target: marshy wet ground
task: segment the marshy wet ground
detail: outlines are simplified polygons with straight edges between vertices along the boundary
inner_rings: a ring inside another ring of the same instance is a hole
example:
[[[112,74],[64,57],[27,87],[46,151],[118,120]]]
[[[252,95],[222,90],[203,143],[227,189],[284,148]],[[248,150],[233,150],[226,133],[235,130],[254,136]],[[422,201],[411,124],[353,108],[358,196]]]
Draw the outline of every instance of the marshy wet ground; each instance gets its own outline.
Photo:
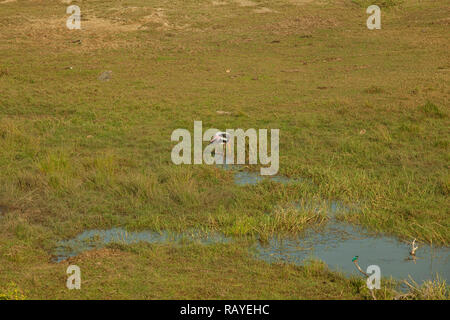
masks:
[[[372,234],[359,227],[331,219],[321,230],[309,229],[299,238],[290,239],[275,237],[269,240],[267,244],[256,244],[257,257],[269,262],[282,261],[301,265],[311,257],[324,261],[332,270],[341,271],[347,274],[359,274],[352,261],[353,256],[359,256],[359,264],[364,271],[370,265],[379,265],[382,277],[398,279],[407,279],[410,275],[418,284],[425,280],[435,279],[437,275],[448,282],[450,278],[450,249],[445,247],[435,248],[421,243],[414,259],[409,255],[409,244],[400,241],[393,237]]]
[[[360,227],[337,220],[336,215],[356,209],[346,206],[338,201],[325,201],[328,215],[330,219],[325,225],[318,228],[310,228],[295,238],[273,237],[264,242],[256,241],[252,248],[258,258],[268,262],[274,262],[281,261],[301,265],[311,258],[319,259],[325,262],[331,269],[349,274],[359,274],[352,262],[353,256],[359,256],[359,264],[364,270],[370,265],[379,265],[382,277],[398,279],[406,279],[410,276],[418,283],[427,280],[435,279],[438,274],[441,280],[450,281],[450,249],[446,247],[434,247],[421,243],[414,259],[409,254],[410,245],[393,237],[371,233]],[[54,251],[54,261],[59,262],[89,250],[102,248],[112,243],[127,244],[142,242],[154,244],[192,242],[205,245],[221,243],[230,243],[233,239],[218,233],[193,230],[180,233],[164,231],[160,232],[148,231],[130,232],[120,228],[115,228],[107,230],[89,230],[82,233],[75,238],[59,242],[57,247]],[[258,183],[266,179],[279,183],[296,183],[302,181],[281,176],[261,177],[257,172],[238,171],[234,172],[234,182],[239,185],[250,185]],[[312,201],[305,199],[293,205],[309,209],[319,210]]]
[[[252,248],[255,249],[256,257],[268,262],[276,262],[281,261],[301,265],[310,258],[317,258],[325,262],[332,270],[341,271],[347,274],[359,274],[351,260],[355,255],[359,255],[359,263],[363,269],[370,265],[378,265],[381,269],[382,276],[398,279],[406,279],[409,275],[417,282],[433,279],[438,275],[443,280],[450,281],[450,249],[444,247],[434,248],[428,245],[421,245],[414,260],[409,256],[409,245],[399,241],[394,238],[370,234],[358,227],[335,221],[331,221],[318,231],[313,227],[297,238],[289,238],[273,237],[266,243],[256,242]],[[176,243],[183,244],[183,242],[207,245],[221,243],[230,243],[233,239],[218,233],[206,233],[195,231],[181,233],[145,231],[139,232],[130,232],[120,228],[105,230],[89,230],[82,233],[72,239],[61,241],[53,252],[55,262],[59,262],[80,254],[85,251],[103,248],[110,244],[129,244],[144,242],[153,244]]]
[[[113,228],[108,230],[87,230],[72,239],[61,241],[53,252],[54,262],[59,262],[78,255],[88,250],[99,249],[103,248],[110,244],[132,244],[142,242],[153,244],[174,243],[192,242],[206,245],[220,243],[227,243],[233,240],[218,233],[207,233],[196,230],[187,231],[182,233],[163,231],[159,232],[151,231],[131,232],[121,228]]]
[[[274,182],[286,184],[289,183],[297,183],[302,181],[300,179],[296,180],[283,176],[262,176],[258,174],[258,172],[239,171],[234,174],[234,183],[238,185],[254,185],[259,183],[265,180],[273,181]]]
[[[260,175],[259,171],[245,171],[242,166],[233,164],[226,163],[219,155],[217,161],[217,166],[221,169],[234,172],[234,183],[241,186],[250,185],[255,185],[266,180],[284,184],[304,182],[306,180],[297,178],[293,179],[285,176],[277,175],[268,175],[264,176]]]
[[[337,220],[336,215],[354,210],[357,206],[350,208],[339,201],[333,200],[326,200],[327,214],[331,219],[323,228],[311,228],[297,238],[290,238],[274,237],[265,244],[259,243],[256,247],[258,257],[269,262],[273,262],[282,260],[287,262],[301,265],[309,258],[315,258],[324,261],[331,269],[350,274],[359,274],[351,259],[358,254],[361,266],[377,265],[381,268],[382,276],[398,279],[404,279],[410,276],[419,283],[425,280],[435,279],[437,275],[448,282],[450,278],[450,248],[444,247],[434,247],[422,244],[415,258],[409,255],[409,244],[389,236],[371,233],[363,228]],[[255,172],[238,171],[234,175],[236,184],[243,185],[257,183],[266,179]],[[301,182],[301,179],[292,179],[282,176],[268,177],[271,181],[283,183],[294,183]],[[312,200],[305,199],[296,206],[319,211],[321,206],[316,206]]]

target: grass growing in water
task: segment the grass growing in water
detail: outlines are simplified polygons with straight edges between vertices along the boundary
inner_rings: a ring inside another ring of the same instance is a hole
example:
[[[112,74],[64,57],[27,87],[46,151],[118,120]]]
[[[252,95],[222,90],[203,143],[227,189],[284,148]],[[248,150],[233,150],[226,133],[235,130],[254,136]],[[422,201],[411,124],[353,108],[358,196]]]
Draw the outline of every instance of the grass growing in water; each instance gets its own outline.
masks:
[[[426,281],[421,285],[417,284],[413,279],[405,280],[405,282],[409,288],[409,293],[399,295],[397,299],[420,300],[450,300],[450,288],[445,280],[440,279],[438,277],[435,279]]]
[[[267,241],[270,237],[279,236],[293,236],[297,235],[309,227],[314,226],[318,226],[327,221],[328,217],[326,213],[309,210],[310,211],[301,210],[293,205],[285,207],[278,206],[280,207],[275,208],[274,212],[266,216],[266,219],[256,227],[256,232],[259,236],[260,240]]]

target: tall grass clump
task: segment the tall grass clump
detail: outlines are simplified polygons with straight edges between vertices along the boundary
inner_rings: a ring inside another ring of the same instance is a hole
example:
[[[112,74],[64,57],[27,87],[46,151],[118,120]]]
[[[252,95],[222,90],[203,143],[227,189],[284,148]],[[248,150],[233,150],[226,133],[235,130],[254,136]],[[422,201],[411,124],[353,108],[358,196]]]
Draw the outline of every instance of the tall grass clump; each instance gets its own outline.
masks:
[[[272,214],[269,215],[258,225],[257,230],[261,240],[265,240],[277,234],[280,235],[294,235],[300,233],[307,227],[313,225],[319,225],[323,223],[328,219],[325,212],[316,212],[312,210],[300,210],[293,205],[288,207],[277,207]]]
[[[414,280],[410,278],[410,281],[405,280],[404,283],[409,287],[409,293],[398,296],[398,299],[419,300],[450,300],[450,288],[445,281],[437,277],[435,279],[431,280],[424,281],[422,285],[418,285]]]
[[[419,109],[428,116],[430,117],[439,118],[444,118],[446,115],[438,106],[433,103],[429,101],[428,100],[425,104],[420,106]]]

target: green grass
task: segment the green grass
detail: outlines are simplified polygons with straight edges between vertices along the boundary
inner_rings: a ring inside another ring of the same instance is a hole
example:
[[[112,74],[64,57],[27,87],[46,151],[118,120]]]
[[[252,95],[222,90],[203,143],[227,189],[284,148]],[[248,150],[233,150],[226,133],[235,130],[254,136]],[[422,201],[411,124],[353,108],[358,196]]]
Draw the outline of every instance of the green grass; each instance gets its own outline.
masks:
[[[441,111],[441,109],[430,101],[427,101],[424,105],[420,106],[420,110],[425,114],[430,117],[444,118],[447,116],[445,112]]]
[[[367,8],[371,5],[377,5],[381,8],[388,8],[398,6],[404,3],[406,1],[404,0],[352,0],[352,2],[359,5],[359,6]]]
[[[193,245],[178,247],[141,244],[88,252],[67,262],[56,264],[52,263],[34,264],[25,275],[20,270],[10,271],[9,276],[20,276],[21,288],[20,292],[29,299],[100,299],[231,299],[357,299],[369,299],[368,293],[355,287],[352,281],[335,272],[331,272],[322,264],[303,267],[298,267],[287,264],[276,264],[272,265],[256,260],[249,255],[247,249],[234,245],[197,246]],[[66,269],[69,264],[77,264],[81,270],[81,290],[70,290],[65,289]],[[7,262],[8,268],[19,264]]]
[[[382,30],[367,30],[365,10],[348,0],[305,3],[283,0],[254,2],[258,5],[248,8],[230,0],[224,6],[213,6],[211,1],[108,1],[72,2],[80,5],[84,19],[81,30],[65,29],[65,7],[60,1],[23,1],[0,4],[0,209],[0,251],[1,285],[15,280],[27,297],[37,298],[44,293],[36,288],[49,282],[45,298],[82,297],[195,297],[189,290],[176,293],[176,289],[187,285],[199,266],[194,260],[184,282],[169,284],[184,270],[158,271],[160,292],[150,293],[132,280],[144,278],[146,261],[140,254],[125,252],[111,258],[110,265],[126,268],[126,255],[141,267],[111,278],[103,293],[97,289],[107,282],[99,271],[88,292],[74,293],[64,289],[65,267],[47,262],[57,241],[90,229],[123,228],[179,231],[194,228],[235,236],[266,237],[301,233],[305,227],[327,222],[306,209],[290,209],[290,204],[300,199],[339,200],[348,205],[357,204],[362,212],[346,214],[344,220],[404,238],[447,246],[450,240],[448,150],[449,132],[448,51],[446,1],[404,1],[394,10],[382,11]],[[174,166],[170,159],[172,130],[179,128],[193,129],[193,120],[203,120],[203,128],[280,128],[280,174],[311,182],[283,186],[273,183],[242,187],[234,185],[232,174],[211,166]],[[362,294],[349,291],[346,279],[327,291],[318,284],[329,281],[326,274],[298,289],[273,292],[261,284],[261,295],[250,294],[254,281],[253,272],[272,272],[274,279],[292,288],[304,276],[302,268],[271,266],[256,261],[239,273],[237,288],[251,284],[248,291],[229,289],[223,297],[241,298],[363,298]],[[214,284],[220,277],[220,272],[209,282],[199,282],[204,289],[198,298],[222,297]],[[190,256],[187,251],[166,258],[182,264]],[[275,278],[285,268],[292,268],[295,278]],[[233,270],[241,270],[240,258],[228,254]],[[106,83],[97,79],[104,70],[112,70],[112,79]],[[274,12],[259,13],[252,11],[263,6]],[[150,253],[157,249],[146,247],[139,250]],[[380,6],[391,6],[395,1],[384,1]],[[221,267],[210,259],[209,268]],[[163,291],[163,284],[171,287],[173,291]],[[121,284],[130,287],[120,293]],[[218,109],[231,114],[217,115]],[[87,269],[96,262],[88,260]]]
[[[17,285],[13,282],[11,282],[7,284],[5,289],[1,290],[0,291],[0,300],[24,300],[27,298],[17,287]]]

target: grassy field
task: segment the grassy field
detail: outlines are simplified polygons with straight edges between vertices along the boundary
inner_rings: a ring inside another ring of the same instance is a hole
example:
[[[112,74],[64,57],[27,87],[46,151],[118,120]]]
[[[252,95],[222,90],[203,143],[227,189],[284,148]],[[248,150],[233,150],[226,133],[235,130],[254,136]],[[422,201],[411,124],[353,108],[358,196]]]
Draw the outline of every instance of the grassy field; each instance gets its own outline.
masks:
[[[165,230],[180,231],[195,228],[241,238],[301,232],[307,224],[323,223],[322,219],[309,219],[312,213],[306,211],[291,215],[275,214],[297,199],[338,200],[361,209],[343,216],[347,221],[406,239],[448,246],[450,241],[449,106],[449,2],[444,0],[369,1],[382,7],[382,30],[367,30],[366,0],[165,0],[97,0],[71,1],[82,9],[81,31],[66,29],[66,4],[62,1],[17,0],[0,2],[0,292],[14,292],[14,286],[28,298],[187,298],[362,299],[371,297],[359,280],[346,278],[316,263],[303,268],[285,264],[271,265],[254,259],[242,244],[205,246],[147,245],[122,246],[85,254],[72,260],[84,270],[82,291],[65,289],[67,263],[51,263],[51,253],[58,240],[70,238],[87,229],[122,227],[132,230]],[[203,128],[280,128],[280,174],[313,182],[282,186],[270,182],[246,187],[234,185],[232,173],[207,165],[174,165],[171,161],[171,132],[179,127],[192,131],[195,119],[203,121]],[[110,81],[99,81],[98,76],[107,69],[113,72]],[[387,288],[379,297],[391,298],[393,294]]]

